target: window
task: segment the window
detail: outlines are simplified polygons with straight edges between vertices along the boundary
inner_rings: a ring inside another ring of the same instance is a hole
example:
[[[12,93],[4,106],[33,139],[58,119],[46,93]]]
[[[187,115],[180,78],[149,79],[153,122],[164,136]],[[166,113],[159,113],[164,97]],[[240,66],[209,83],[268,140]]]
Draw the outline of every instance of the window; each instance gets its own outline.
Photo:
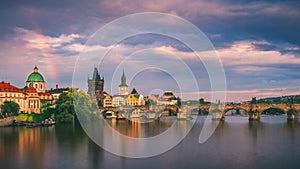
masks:
[[[35,88],[38,89],[38,84],[35,84]]]
[[[43,85],[41,83],[40,88],[41,89],[43,89]]]

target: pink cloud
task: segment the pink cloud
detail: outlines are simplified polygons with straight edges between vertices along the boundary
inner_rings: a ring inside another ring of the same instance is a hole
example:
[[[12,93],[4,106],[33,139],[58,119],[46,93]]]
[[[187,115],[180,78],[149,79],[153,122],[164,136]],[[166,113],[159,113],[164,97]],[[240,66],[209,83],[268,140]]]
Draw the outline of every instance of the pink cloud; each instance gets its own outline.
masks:
[[[253,43],[261,44],[265,44],[268,42],[262,41],[240,41],[233,43],[230,47],[217,50],[217,52],[221,59],[224,65],[231,66],[251,65],[255,65],[260,66],[258,65],[279,64],[285,64],[283,63],[292,64],[300,64],[300,58],[295,57],[293,54],[283,54],[278,51],[263,51],[256,49],[253,45]],[[243,68],[240,70],[243,71]]]

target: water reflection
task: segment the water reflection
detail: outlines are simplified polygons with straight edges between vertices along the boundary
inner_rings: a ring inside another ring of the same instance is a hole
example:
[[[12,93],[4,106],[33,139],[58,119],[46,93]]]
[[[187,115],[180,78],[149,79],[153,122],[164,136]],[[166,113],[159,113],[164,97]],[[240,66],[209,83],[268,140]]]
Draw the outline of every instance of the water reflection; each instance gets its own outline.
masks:
[[[49,168],[57,169],[70,168],[102,168],[100,169],[112,168],[116,169],[121,168],[150,168],[239,168],[298,168],[298,163],[297,161],[300,157],[300,127],[299,122],[286,122],[284,117],[274,116],[262,117],[261,122],[248,122],[246,117],[226,117],[225,122],[221,122],[215,132],[209,140],[203,144],[198,144],[198,139],[205,117],[199,117],[191,131],[179,145],[165,153],[155,157],[143,159],[132,159],[119,157],[105,151],[89,139],[81,127],[77,125],[60,125],[44,128],[0,128],[0,162],[1,168],[28,168],[32,169]],[[107,121],[110,125],[121,133],[134,137],[140,137],[153,136],[165,131],[170,126],[174,124],[174,119],[166,119],[158,122],[144,123],[137,123],[137,121]],[[190,126],[186,121],[178,121],[176,128],[178,130],[184,130]],[[129,143],[119,141],[119,145],[125,151],[136,146]]]

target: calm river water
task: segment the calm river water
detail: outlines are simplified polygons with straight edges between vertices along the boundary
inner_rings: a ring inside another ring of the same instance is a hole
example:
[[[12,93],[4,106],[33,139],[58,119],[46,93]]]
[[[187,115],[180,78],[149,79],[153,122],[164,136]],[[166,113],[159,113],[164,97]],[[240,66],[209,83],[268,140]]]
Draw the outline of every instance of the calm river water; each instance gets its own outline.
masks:
[[[222,122],[209,140],[203,144],[198,143],[199,134],[204,121],[204,117],[198,116],[196,123],[189,134],[177,146],[163,154],[154,157],[142,159],[135,159],[120,157],[107,152],[95,144],[78,125],[58,125],[45,128],[27,128],[23,127],[15,128],[0,128],[0,169],[4,168],[15,169],[19,168],[38,169],[107,169],[154,169],[152,168],[161,169],[205,168],[204,169],[214,168],[218,169],[223,168],[228,169],[235,168],[264,169],[268,168],[275,169],[283,168],[294,169],[300,169],[300,125],[297,123],[288,123],[285,116],[263,116],[260,122],[248,122],[247,117],[233,116],[226,116],[225,122]],[[120,132],[130,134],[134,137],[141,137],[156,135],[152,132],[160,132],[166,129],[173,120],[162,120],[158,123],[154,123],[150,125],[138,124],[128,121],[119,121],[118,124]],[[109,121],[110,125],[115,125],[116,121]]]

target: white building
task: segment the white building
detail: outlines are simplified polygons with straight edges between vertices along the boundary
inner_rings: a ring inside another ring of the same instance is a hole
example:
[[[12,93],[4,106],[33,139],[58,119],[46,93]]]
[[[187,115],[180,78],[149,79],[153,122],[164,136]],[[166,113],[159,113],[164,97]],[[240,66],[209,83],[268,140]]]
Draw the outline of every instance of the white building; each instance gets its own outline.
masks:
[[[118,94],[113,96],[112,101],[112,105],[115,107],[117,107],[121,105],[125,105],[125,101],[124,98],[127,94],[128,96],[128,85],[126,83],[126,78],[124,70],[123,69],[123,73],[121,79],[121,83],[118,87]]]

